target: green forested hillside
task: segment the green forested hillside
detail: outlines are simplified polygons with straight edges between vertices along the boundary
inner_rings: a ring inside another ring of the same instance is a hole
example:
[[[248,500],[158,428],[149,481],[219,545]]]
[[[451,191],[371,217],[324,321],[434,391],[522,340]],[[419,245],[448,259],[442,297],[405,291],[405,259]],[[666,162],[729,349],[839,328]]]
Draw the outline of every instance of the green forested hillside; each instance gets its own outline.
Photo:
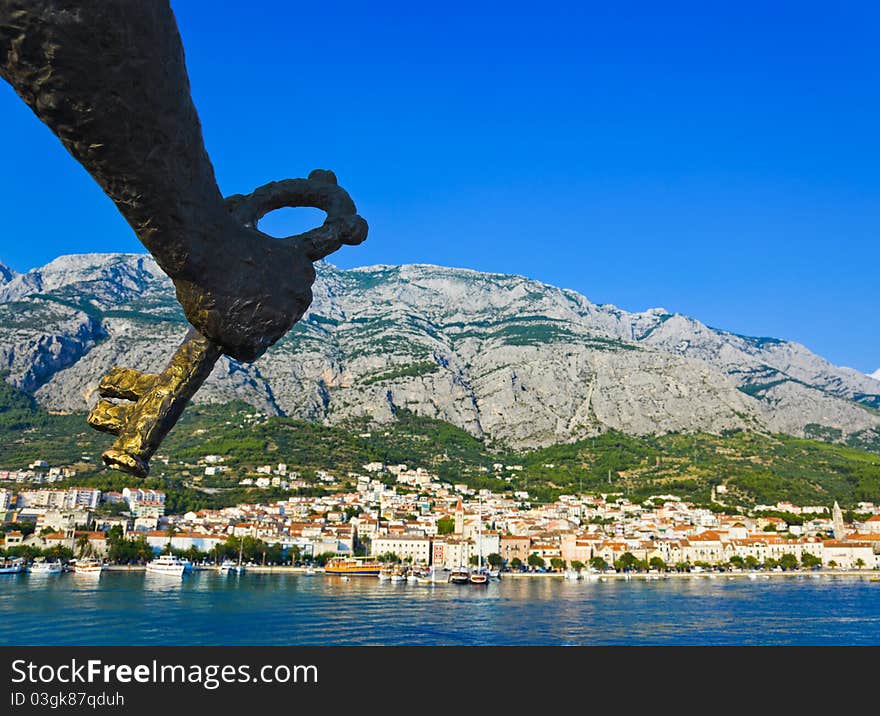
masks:
[[[348,472],[363,472],[362,464],[373,461],[429,468],[444,480],[504,491],[528,490],[533,499],[546,500],[570,492],[622,492],[637,500],[653,494],[674,494],[703,504],[709,501],[712,486],[723,486],[717,500],[732,506],[788,500],[799,504],[839,502],[848,508],[863,500],[880,502],[880,455],[845,445],[782,436],[737,432],[722,435],[688,434],[636,437],[611,432],[582,441],[521,453],[491,451],[471,435],[447,423],[400,411],[393,423],[377,425],[361,419],[333,428],[286,418],[258,416],[246,403],[190,406],[152,462],[152,473],[146,484],[167,489],[172,510],[219,506],[250,500],[266,500],[286,492],[239,487],[238,480],[253,474],[258,465],[284,463],[310,485],[298,491],[313,493],[352,485]],[[36,459],[45,459],[52,465],[71,465],[79,471],[75,482],[117,490],[136,479],[101,467],[100,454],[113,439],[86,426],[84,414],[50,415],[36,405],[32,399],[0,381],[0,469],[22,469]],[[208,454],[223,455],[230,470],[221,476],[205,477],[198,460]],[[327,485],[317,480],[316,472],[322,469],[336,476],[341,484]]]

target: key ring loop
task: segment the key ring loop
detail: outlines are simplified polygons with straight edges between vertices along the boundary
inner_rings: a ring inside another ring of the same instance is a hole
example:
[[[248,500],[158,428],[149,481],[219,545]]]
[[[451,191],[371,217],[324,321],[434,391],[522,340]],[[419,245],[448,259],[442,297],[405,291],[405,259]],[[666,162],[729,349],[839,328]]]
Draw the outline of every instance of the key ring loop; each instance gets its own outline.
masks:
[[[276,240],[289,243],[304,251],[311,261],[319,260],[335,251],[342,245],[357,245],[366,239],[368,227],[366,221],[356,213],[356,208],[348,193],[338,185],[335,173],[324,170],[313,170],[306,179],[291,179],[269,183],[258,188],[248,195],[231,195],[225,199],[226,206],[232,216],[244,226],[258,232],[257,221],[268,213],[280,208],[311,207],[326,211],[327,217],[322,225],[306,232]]]

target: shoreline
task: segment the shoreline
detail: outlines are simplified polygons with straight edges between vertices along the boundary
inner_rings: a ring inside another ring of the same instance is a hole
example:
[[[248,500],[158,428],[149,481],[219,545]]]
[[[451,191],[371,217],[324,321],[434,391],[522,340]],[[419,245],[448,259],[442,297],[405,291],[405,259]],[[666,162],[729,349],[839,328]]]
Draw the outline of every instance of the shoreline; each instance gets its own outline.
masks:
[[[802,578],[809,577],[815,578],[824,577],[865,577],[880,578],[880,570],[818,570],[814,571],[787,571],[779,572],[769,571],[747,572],[674,572],[653,574],[649,573],[622,573],[594,574],[595,581],[606,579],[615,579],[627,581],[661,581],[667,579],[724,579],[745,578],[798,577]],[[504,573],[502,578],[529,578],[533,577],[552,578],[564,578],[563,573]]]
[[[591,574],[593,581],[621,580],[626,581],[662,581],[668,579],[721,579],[754,578],[758,579],[780,577],[801,578],[854,577],[880,578],[880,569],[829,570],[799,571],[715,572],[623,573]],[[307,567],[276,565],[268,566],[258,565],[245,567],[245,572],[261,574],[306,574]],[[539,573],[535,572],[510,572],[502,574],[502,579],[564,579],[564,574],[560,572]],[[145,572],[145,565],[105,565],[104,570],[110,572]],[[216,567],[195,566],[193,572],[218,572]],[[325,576],[322,568],[313,568],[312,574],[316,576]],[[582,578],[578,581],[590,581]]]

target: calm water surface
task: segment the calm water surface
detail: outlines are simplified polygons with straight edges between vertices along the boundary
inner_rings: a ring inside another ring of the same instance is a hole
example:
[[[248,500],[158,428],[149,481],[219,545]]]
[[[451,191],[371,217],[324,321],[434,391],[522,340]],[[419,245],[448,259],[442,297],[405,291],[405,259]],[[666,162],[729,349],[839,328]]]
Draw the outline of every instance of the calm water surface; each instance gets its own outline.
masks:
[[[650,581],[567,582],[555,579],[506,579],[489,587],[391,584],[372,579],[351,580],[294,574],[263,574],[223,575],[202,571],[179,580],[140,573],[104,573],[98,581],[67,574],[52,576],[0,575],[0,644],[11,645],[523,645],[880,645],[880,585],[861,578],[777,578],[759,581],[699,578]]]

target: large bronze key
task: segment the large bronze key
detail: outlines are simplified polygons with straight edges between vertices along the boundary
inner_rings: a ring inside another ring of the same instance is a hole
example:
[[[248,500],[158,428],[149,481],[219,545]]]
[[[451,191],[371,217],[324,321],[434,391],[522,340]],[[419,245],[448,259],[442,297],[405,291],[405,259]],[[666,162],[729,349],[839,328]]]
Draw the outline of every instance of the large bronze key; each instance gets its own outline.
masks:
[[[101,399],[88,417],[92,427],[118,435],[115,444],[102,455],[108,465],[143,477],[149,470],[149,460],[222,353],[247,363],[257,359],[298,321],[310,305],[315,272],[312,264],[345,244],[358,244],[367,237],[367,225],[331,171],[313,171],[308,178],[269,183],[248,195],[222,198],[206,151],[196,110],[192,103],[179,30],[167,0],[136,2],[127,0],[0,0],[0,73],[102,187],[175,285],[176,295],[193,329],[163,372],[156,377],[117,367],[100,380]],[[328,213],[323,225],[300,235],[278,240],[257,230],[257,221],[269,211],[286,206],[313,206]],[[135,403],[114,403],[121,398]]]
[[[179,418],[187,404],[207,378],[223,351],[222,347],[192,328],[160,375],[146,374],[132,369],[115,367],[102,378],[98,388],[101,399],[91,411],[87,421],[93,428],[119,436],[112,446],[101,457],[107,465],[143,478],[149,473],[149,460]],[[324,210],[328,214],[324,225],[306,233],[277,241],[292,242],[309,257],[320,258],[336,248],[340,243],[356,241],[365,233],[365,224],[355,213],[354,206],[346,192],[337,186],[335,176],[330,172],[316,170],[306,179],[290,180],[268,184],[245,196],[235,195],[225,200],[231,215],[246,228],[253,228],[265,213],[284,206],[310,206]],[[125,399],[135,404],[115,403],[107,399]]]
[[[208,376],[222,352],[218,345],[191,329],[163,372],[158,375],[145,374],[128,368],[114,368],[103,377],[99,385],[99,393],[103,397],[91,411],[87,421],[93,428],[119,436],[112,447],[103,453],[103,461],[108,465],[143,478],[149,472],[149,460],[180,416],[188,402]],[[137,401],[133,404],[113,403],[106,398],[119,398]]]

